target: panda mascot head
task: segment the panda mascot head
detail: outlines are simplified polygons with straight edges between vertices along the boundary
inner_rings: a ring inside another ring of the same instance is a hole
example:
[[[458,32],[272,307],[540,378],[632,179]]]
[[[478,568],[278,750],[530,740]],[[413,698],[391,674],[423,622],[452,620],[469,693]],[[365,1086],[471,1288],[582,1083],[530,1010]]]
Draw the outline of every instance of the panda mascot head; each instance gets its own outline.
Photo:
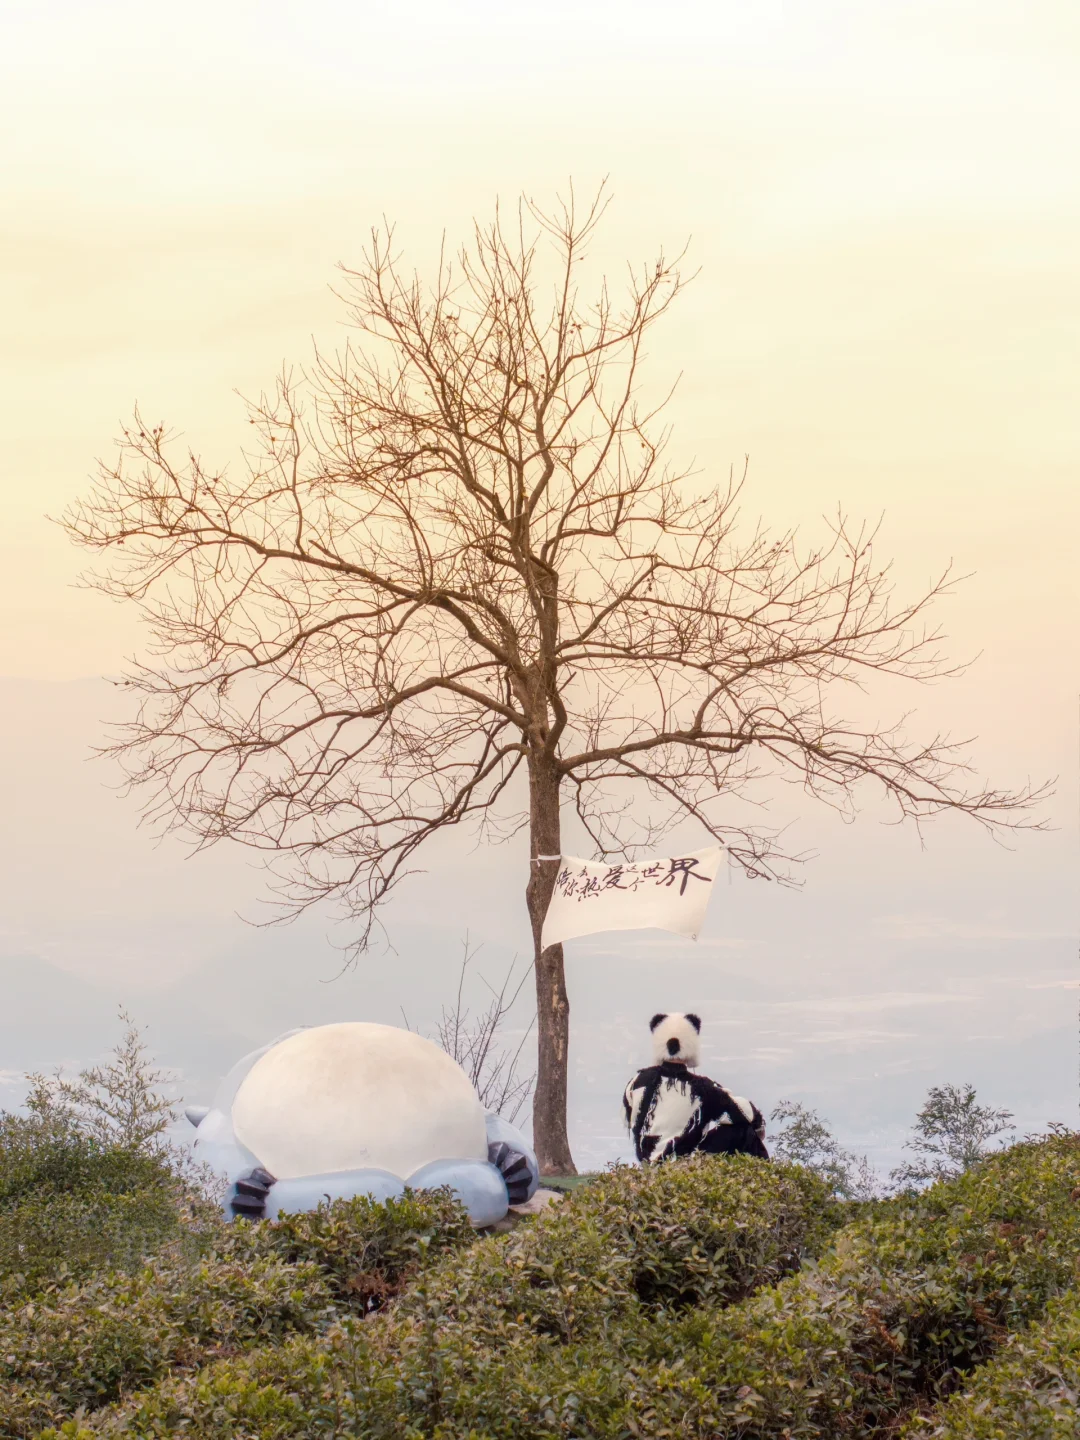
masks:
[[[650,1027],[653,1036],[654,1060],[657,1065],[674,1062],[694,1069],[700,1062],[700,1036],[701,1020],[695,1013],[673,1014],[658,1013],[651,1018]]]

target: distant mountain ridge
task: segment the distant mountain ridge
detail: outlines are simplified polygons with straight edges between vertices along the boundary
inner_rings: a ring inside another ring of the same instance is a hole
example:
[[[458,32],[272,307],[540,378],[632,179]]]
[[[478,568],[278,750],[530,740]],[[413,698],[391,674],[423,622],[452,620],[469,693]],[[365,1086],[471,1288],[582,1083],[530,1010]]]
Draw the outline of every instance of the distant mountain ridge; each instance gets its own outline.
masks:
[[[184,982],[166,989],[125,994],[116,982],[95,983],[64,970],[37,956],[0,956],[0,1071],[51,1071],[57,1067],[78,1068],[107,1055],[123,1031],[118,1012],[123,1006],[137,1025],[145,1029],[148,1048],[158,1065],[181,1073],[185,1087],[204,1091],[254,1040],[226,1018],[212,1016]]]

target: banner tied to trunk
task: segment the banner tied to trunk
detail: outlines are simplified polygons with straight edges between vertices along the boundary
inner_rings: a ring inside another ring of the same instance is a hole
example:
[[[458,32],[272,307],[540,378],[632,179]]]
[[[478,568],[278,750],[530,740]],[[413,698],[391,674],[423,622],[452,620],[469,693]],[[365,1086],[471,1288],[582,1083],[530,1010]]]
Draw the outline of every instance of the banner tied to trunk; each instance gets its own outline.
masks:
[[[660,928],[698,939],[722,853],[719,846],[679,856],[613,865],[563,856],[543,925],[542,944],[543,948],[569,939],[610,930]]]

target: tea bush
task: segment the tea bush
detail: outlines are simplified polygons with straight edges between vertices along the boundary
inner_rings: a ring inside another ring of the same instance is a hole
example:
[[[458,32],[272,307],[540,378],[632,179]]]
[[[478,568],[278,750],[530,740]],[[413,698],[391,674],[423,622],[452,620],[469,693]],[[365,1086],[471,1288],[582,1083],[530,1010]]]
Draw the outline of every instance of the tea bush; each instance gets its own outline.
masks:
[[[174,1371],[184,1373],[257,1344],[275,1345],[287,1334],[327,1330],[338,1305],[364,1311],[385,1300],[421,1267],[449,1248],[476,1240],[465,1211],[447,1192],[408,1195],[382,1207],[362,1197],[271,1222],[204,1225],[194,1246],[180,1239],[134,1275],[111,1271],[80,1284],[46,1284],[30,1300],[10,1287],[0,1325],[0,1436],[26,1437],[81,1410],[89,1413]]]
[[[842,1212],[828,1200],[826,1186],[808,1172],[747,1159],[705,1157],[655,1170],[623,1169],[601,1178],[535,1221],[506,1236],[490,1237],[427,1268],[387,1315],[364,1324],[341,1322],[319,1341],[290,1340],[275,1353],[262,1351],[163,1382],[127,1407],[94,1418],[93,1432],[165,1436],[185,1427],[200,1433],[316,1434],[345,1425],[371,1436],[551,1433],[533,1423],[556,1382],[571,1396],[591,1389],[620,1407],[633,1326],[657,1326],[697,1305],[722,1306],[795,1268],[804,1256],[827,1246]]]
[[[180,1161],[154,1138],[136,1144],[117,1141],[88,1128],[75,1111],[41,1087],[29,1115],[0,1114],[0,1436],[20,1437],[110,1404],[171,1372],[184,1373],[257,1344],[275,1347],[286,1334],[325,1330],[340,1307],[368,1311],[395,1293],[425,1263],[476,1238],[463,1209],[447,1192],[407,1196],[383,1206],[361,1198],[272,1222],[231,1224],[191,1186]]]
[[[802,1168],[764,1165],[749,1156],[702,1156],[655,1168],[620,1167],[572,1193],[538,1223],[478,1245],[438,1266],[413,1295],[404,1296],[397,1310],[403,1322],[434,1307],[441,1327],[463,1326],[472,1342],[503,1344],[521,1329],[568,1342],[609,1327],[622,1316],[728,1304],[798,1268],[802,1257],[824,1250],[843,1216],[824,1183]]]
[[[742,1189],[744,1166],[723,1161],[611,1178],[609,1214],[600,1182],[528,1230],[450,1257],[424,1272],[393,1309],[367,1323],[341,1322],[323,1336],[300,1336],[160,1382],[129,1402],[93,1416],[86,1433],[163,1436],[186,1431],[203,1437],[361,1435],[367,1440],[531,1440],[547,1435],[576,1440],[624,1440],[630,1436],[741,1437],[756,1440],[837,1440],[893,1434],[901,1419],[941,1398],[1073,1285],[1080,1246],[1080,1206],[1071,1198],[1080,1180],[1080,1149],[1072,1136],[1019,1147],[917,1197],[887,1202],[842,1230],[823,1259],[754,1294],[751,1267],[739,1271],[740,1244],[728,1246],[732,1226],[745,1225],[753,1252],[754,1211],[744,1206],[725,1214],[713,1192],[690,1228],[692,1239],[672,1232],[675,1259],[665,1252],[663,1190],[721,1185],[732,1202]],[[612,1264],[616,1235],[658,1283],[639,1295],[635,1269]],[[763,1249],[763,1275],[796,1249],[783,1235],[774,1250]],[[617,1219],[617,1195],[657,1208],[639,1221],[633,1204]],[[601,1302],[596,1273],[610,1277],[612,1304]],[[779,1166],[747,1171],[791,1183]],[[745,1196],[769,1200],[755,1178]]]
[[[179,1232],[186,1215],[197,1202],[172,1168],[166,1152],[105,1144],[81,1131],[64,1112],[41,1112],[23,1116],[0,1113],[0,1282],[19,1275],[19,1286],[28,1290],[61,1274],[87,1275],[104,1266],[133,1266]]]
[[[445,1252],[473,1243],[477,1237],[464,1209],[447,1190],[414,1193],[379,1204],[366,1196],[319,1205],[318,1209],[263,1222],[238,1221],[224,1229],[216,1243],[217,1252],[240,1259],[272,1256],[291,1264],[310,1262],[318,1266],[333,1297],[340,1303],[365,1312],[379,1308],[420,1268]]]
[[[645,1338],[644,1362],[627,1367],[633,1418],[652,1416],[691,1436],[749,1428],[755,1437],[827,1437],[884,1432],[918,1403],[946,1392],[969,1370],[987,1358],[1007,1335],[1041,1315],[1052,1298],[1073,1286],[1080,1245],[1080,1206],[1071,1198],[1080,1177],[1080,1151],[1075,1138],[1060,1137],[1047,1143],[1023,1145],[911,1200],[889,1202],[879,1214],[848,1226],[821,1264],[725,1313],[698,1312]]]
[[[0,1111],[0,1207],[7,1208],[31,1196],[87,1193],[122,1194],[159,1182],[163,1167],[158,1155],[129,1147],[107,1146],[65,1122],[61,1115],[19,1115]]]
[[[976,1372],[967,1387],[931,1413],[911,1421],[901,1433],[905,1440],[1074,1440],[1080,1426],[1080,1293],[1074,1291],[1051,1303],[1045,1321],[1010,1338],[999,1354]]]
[[[332,1302],[321,1273],[315,1264],[289,1265],[274,1258],[259,1258],[249,1263],[210,1261],[193,1264],[182,1256],[160,1258],[134,1275],[112,1273],[81,1284],[47,1287],[32,1298],[5,1304],[0,1315],[0,1435],[29,1436],[81,1408],[94,1409],[153,1381],[172,1366],[197,1364],[261,1341],[274,1341],[289,1331],[310,1330],[326,1322]]]

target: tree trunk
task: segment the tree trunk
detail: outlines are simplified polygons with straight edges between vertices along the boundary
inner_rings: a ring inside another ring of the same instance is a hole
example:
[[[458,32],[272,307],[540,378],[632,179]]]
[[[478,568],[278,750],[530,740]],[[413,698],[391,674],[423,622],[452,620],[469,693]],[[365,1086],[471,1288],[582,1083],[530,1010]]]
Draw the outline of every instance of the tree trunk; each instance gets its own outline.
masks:
[[[530,763],[530,874],[526,894],[533,936],[537,1003],[538,1065],[533,1107],[534,1144],[542,1176],[576,1174],[567,1136],[567,1083],[569,1028],[569,1006],[566,992],[562,945],[541,949],[541,929],[557,875],[561,843],[559,804],[560,778],[555,768],[535,759]]]

